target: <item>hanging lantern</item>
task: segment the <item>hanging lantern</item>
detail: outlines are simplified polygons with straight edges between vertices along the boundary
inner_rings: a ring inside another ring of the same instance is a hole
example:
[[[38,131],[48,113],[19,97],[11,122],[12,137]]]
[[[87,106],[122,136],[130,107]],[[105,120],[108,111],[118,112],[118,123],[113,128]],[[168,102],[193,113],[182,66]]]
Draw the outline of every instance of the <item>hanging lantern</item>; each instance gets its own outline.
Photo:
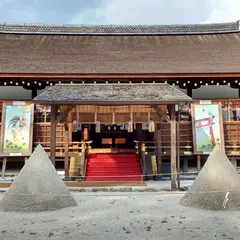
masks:
[[[96,133],[100,133],[101,128],[100,127],[100,121],[96,121],[96,126],[95,131]]]
[[[154,132],[155,130],[155,122],[152,120],[150,120],[149,123],[149,132]]]

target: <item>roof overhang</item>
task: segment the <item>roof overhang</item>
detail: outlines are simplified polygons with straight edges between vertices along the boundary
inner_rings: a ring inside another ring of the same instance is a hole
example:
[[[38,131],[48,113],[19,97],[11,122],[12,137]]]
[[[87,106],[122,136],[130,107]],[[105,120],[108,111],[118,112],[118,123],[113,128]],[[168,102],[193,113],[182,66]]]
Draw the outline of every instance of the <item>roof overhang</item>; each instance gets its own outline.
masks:
[[[193,99],[188,96],[182,92],[178,89],[170,85],[164,83],[144,84],[143,83],[139,84],[133,83],[135,84],[58,84],[48,89],[33,99],[34,102],[44,104],[69,105],[139,105],[150,105],[173,104],[184,104],[188,102],[193,102]]]

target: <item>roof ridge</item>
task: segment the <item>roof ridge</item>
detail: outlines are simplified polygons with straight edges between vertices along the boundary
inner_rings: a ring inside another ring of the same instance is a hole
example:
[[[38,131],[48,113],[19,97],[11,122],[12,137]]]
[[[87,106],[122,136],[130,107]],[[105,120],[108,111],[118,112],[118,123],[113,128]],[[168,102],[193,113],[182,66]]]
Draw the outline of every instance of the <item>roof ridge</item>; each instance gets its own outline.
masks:
[[[66,24],[62,25],[50,24],[24,24],[4,23],[0,23],[0,33],[14,33],[37,34],[72,34],[76,35],[93,34],[99,35],[130,34],[134,35],[143,34],[192,34],[215,33],[222,33],[239,32],[240,28],[239,21],[234,22],[216,23],[192,24],[188,24],[156,25],[92,25],[84,25]]]

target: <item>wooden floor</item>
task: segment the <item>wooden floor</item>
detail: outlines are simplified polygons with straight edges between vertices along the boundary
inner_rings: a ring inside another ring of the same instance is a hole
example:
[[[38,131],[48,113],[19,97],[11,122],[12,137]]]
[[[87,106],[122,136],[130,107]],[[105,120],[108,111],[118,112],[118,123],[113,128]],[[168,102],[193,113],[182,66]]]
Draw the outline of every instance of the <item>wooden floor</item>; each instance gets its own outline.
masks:
[[[64,182],[67,187],[105,187],[120,186],[122,187],[127,186],[131,187],[136,186],[147,186],[145,182],[79,182],[71,181],[67,181],[65,182]],[[0,182],[0,188],[6,188],[10,187],[11,183],[4,182]]]

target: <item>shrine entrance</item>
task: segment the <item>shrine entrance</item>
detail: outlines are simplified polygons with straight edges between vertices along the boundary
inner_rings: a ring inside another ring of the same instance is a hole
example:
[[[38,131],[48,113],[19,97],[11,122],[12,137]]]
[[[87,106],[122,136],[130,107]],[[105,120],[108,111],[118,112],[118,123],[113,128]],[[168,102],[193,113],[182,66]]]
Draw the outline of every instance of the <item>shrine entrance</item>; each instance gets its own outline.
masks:
[[[156,131],[156,136],[157,156],[158,166],[162,165],[160,132],[157,126],[155,130],[155,125],[165,120],[170,126],[170,149],[171,171],[171,188],[176,190],[177,162],[177,133],[176,106],[194,101],[182,92],[167,84],[143,84],[57,84],[36,97],[33,101],[38,103],[51,105],[51,136],[50,157],[54,165],[56,157],[56,127],[58,123],[64,124],[65,132],[65,150],[64,154],[65,158],[65,176],[68,176],[69,170],[70,145],[72,138],[73,121],[77,127],[81,128],[81,141],[75,144],[81,144],[82,168],[83,172],[82,176],[86,176],[86,170],[88,166],[88,162],[89,144],[92,144],[91,148],[100,149],[105,145],[108,145],[110,149],[116,148],[121,149],[134,147],[134,142],[138,144],[137,153],[141,150],[142,154],[140,158],[143,176],[146,168],[145,151],[145,147],[143,143],[139,149],[139,141],[143,141],[147,139]],[[143,131],[144,124],[147,124],[146,131]],[[159,167],[157,172],[161,173],[161,167]],[[97,159],[92,159],[94,163]]]

